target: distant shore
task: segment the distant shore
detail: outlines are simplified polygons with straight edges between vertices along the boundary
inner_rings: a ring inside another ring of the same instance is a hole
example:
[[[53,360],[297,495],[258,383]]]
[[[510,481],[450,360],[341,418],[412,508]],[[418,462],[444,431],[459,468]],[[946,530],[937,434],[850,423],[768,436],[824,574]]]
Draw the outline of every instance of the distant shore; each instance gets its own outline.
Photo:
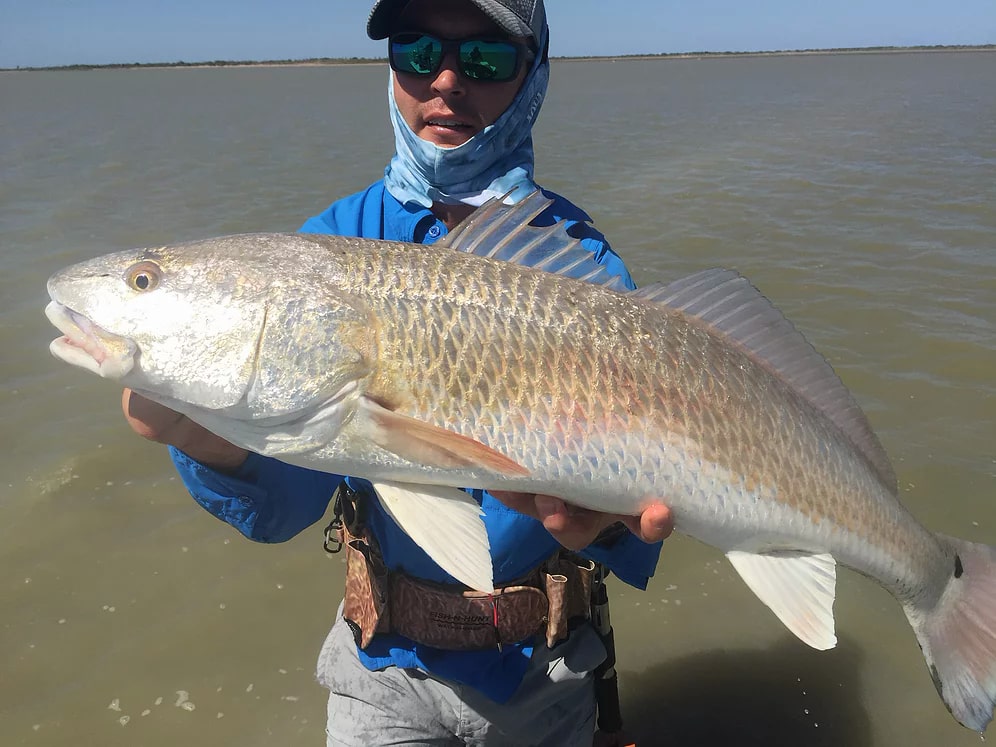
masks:
[[[574,56],[552,57],[552,61],[605,61],[732,58],[778,56],[800,56],[942,52],[996,52],[996,44],[982,45],[937,45],[898,47],[874,47],[723,52],[695,52],[593,56]],[[88,64],[36,67],[0,68],[0,72],[130,69],[152,68],[157,69],[181,68],[248,67],[278,67],[289,66],[306,67],[388,64],[386,58],[318,58],[256,61],[220,60],[192,62],[180,61],[172,62]]]

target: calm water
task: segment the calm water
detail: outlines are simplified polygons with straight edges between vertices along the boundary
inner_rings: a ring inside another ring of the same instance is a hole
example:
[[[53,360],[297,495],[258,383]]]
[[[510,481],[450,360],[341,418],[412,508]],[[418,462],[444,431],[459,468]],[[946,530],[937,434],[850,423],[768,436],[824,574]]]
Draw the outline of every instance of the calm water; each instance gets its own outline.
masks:
[[[393,146],[385,111],[387,67],[363,67],[0,74],[0,521],[0,744],[9,745],[323,744],[324,694],[312,679],[312,664],[341,593],[341,561],[323,556],[319,525],[283,546],[254,546],[195,506],[175,478],[163,450],[132,436],[120,418],[115,386],[51,359],[46,346],[55,333],[43,316],[46,276],[70,262],[121,248],[234,232],[295,229],[307,215],[378,178]],[[996,543],[996,53],[557,63],[537,136],[539,181],[583,204],[644,283],[718,265],[738,268],[785,310],[853,387],[897,465],[903,499],[928,526],[949,534]],[[978,745],[978,737],[957,725],[937,698],[901,609],[882,589],[850,572],[840,573],[837,606],[839,648],[818,654],[795,640],[749,592],[716,551],[680,537],[670,542],[647,594],[613,587],[624,712],[644,745]]]

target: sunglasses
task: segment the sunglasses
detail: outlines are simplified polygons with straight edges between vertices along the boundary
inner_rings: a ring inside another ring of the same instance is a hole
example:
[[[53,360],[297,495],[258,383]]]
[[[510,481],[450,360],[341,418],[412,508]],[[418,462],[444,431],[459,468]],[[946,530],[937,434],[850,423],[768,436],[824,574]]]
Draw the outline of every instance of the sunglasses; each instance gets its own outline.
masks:
[[[406,32],[392,35],[389,39],[388,55],[391,68],[398,72],[422,76],[432,75],[438,71],[445,56],[451,52],[455,52],[459,71],[464,77],[477,81],[506,82],[515,78],[527,52],[527,46],[508,40],[496,40],[472,38],[451,40],[443,39],[421,32]]]

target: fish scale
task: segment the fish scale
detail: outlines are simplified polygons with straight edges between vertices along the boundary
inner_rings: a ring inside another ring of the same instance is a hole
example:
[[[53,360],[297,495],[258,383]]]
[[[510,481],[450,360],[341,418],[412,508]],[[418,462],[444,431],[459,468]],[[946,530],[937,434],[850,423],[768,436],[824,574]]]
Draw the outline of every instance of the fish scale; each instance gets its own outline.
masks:
[[[740,487],[725,497],[736,502],[746,536],[769,521],[750,486],[774,486],[767,493],[788,510],[835,527],[824,547],[843,562],[856,563],[848,548],[866,543],[886,549],[888,560],[864,571],[897,592],[895,565],[912,566],[933,546],[921,568],[946,569],[930,536],[902,510],[881,511],[887,490],[854,463],[853,447],[765,369],[710,331],[670,310],[650,306],[619,313],[617,293],[537,275],[512,264],[483,264],[454,257],[421,269],[426,285],[389,286],[372,297],[373,315],[381,320],[400,319],[405,323],[382,324],[380,350],[395,372],[390,391],[370,393],[404,403],[396,411],[472,437],[510,457],[530,470],[529,479],[508,479],[505,487],[536,492],[563,492],[567,482],[574,504],[603,510],[606,492],[623,493],[628,501],[611,506],[620,513],[635,513],[651,498],[665,498],[675,513],[678,527],[708,521],[697,517],[710,503],[681,500],[684,495],[701,496],[705,488],[694,466],[700,458],[737,475]],[[418,257],[405,248],[389,246],[344,271],[354,284],[346,290],[358,296],[376,283],[376,277]],[[571,430],[571,413],[583,413],[573,461],[564,458],[563,445],[548,436]],[[684,433],[695,450],[668,461],[659,452],[667,434]],[[446,292],[452,287],[505,289],[510,298]],[[634,349],[634,341],[659,338],[651,364]],[[771,535],[769,545],[798,543],[797,538]],[[621,486],[618,481],[635,472],[642,478]],[[615,321],[606,328],[600,322],[608,317]],[[514,317],[500,310],[515,307]]]
[[[252,234],[108,255],[63,270],[49,280],[49,318],[66,335],[51,344],[54,355],[113,380],[184,414],[232,443],[294,464],[371,480],[388,514],[446,571],[472,588],[492,591],[490,556],[479,507],[461,488],[504,489],[561,496],[574,505],[614,514],[638,515],[653,500],[670,506],[676,529],[720,548],[753,591],[795,635],[816,649],[835,646],[833,609],[837,562],[876,580],[900,602],[917,636],[938,691],[958,721],[981,732],[991,720],[996,691],[996,550],[935,534],[922,527],[897,499],[894,469],[856,402],[823,359],[754,287],[731,270],[708,270],[672,283],[627,292],[561,227],[534,228],[528,224],[547,204],[537,192],[508,207],[497,200],[481,207],[437,247],[299,234]],[[145,272],[141,288],[128,279]]]

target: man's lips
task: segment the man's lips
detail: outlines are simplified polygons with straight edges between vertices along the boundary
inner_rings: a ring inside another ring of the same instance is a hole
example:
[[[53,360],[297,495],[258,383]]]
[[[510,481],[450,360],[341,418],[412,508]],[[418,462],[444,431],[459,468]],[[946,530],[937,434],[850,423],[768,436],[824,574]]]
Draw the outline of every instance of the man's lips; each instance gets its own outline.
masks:
[[[427,126],[442,128],[451,130],[462,131],[474,130],[475,126],[469,119],[453,114],[440,112],[425,115],[422,119]]]
[[[427,129],[439,133],[448,133],[468,138],[474,134],[474,130],[468,126],[464,125],[451,124],[436,122],[431,122],[427,124]]]

